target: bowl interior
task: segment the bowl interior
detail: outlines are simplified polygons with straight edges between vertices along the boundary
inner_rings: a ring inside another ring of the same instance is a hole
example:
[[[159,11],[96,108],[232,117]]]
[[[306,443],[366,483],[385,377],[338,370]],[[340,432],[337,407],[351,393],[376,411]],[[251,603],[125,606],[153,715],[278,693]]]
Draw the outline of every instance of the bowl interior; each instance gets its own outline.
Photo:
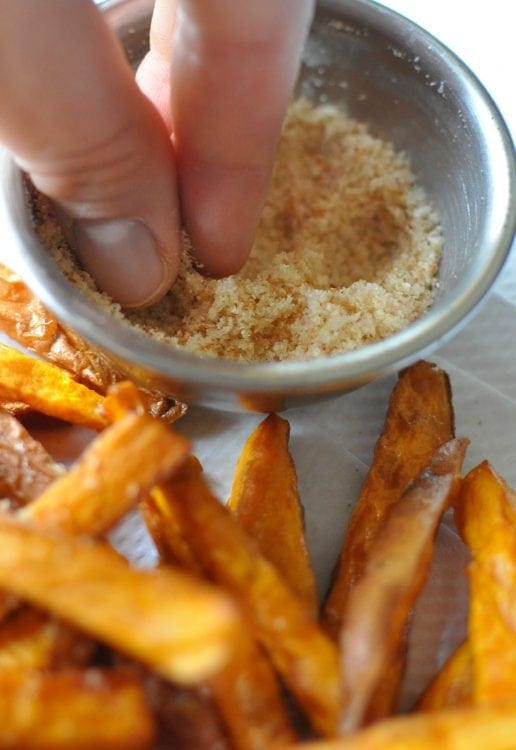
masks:
[[[299,91],[313,98],[345,103],[348,113],[355,118],[368,122],[373,133],[408,153],[416,176],[440,215],[445,241],[437,303],[448,305],[461,292],[459,281],[472,282],[476,275],[484,273],[486,264],[499,244],[505,222],[511,185],[510,166],[504,153],[511,151],[509,140],[500,121],[494,118],[488,97],[468,70],[454,55],[421,29],[399,16],[371,3],[322,2],[306,49]],[[343,14],[345,21],[339,21],[339,14]]]

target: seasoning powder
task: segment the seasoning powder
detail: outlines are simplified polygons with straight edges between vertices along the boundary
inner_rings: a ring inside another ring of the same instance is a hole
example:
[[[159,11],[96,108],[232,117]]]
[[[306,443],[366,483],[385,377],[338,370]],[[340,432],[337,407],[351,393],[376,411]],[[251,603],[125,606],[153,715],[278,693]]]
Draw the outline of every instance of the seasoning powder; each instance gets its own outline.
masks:
[[[166,344],[202,355],[246,361],[274,361],[313,358],[347,351],[390,336],[420,317],[432,304],[442,246],[442,236],[438,220],[423,191],[416,186],[408,159],[386,142],[370,135],[366,125],[348,118],[335,106],[317,106],[301,99],[291,106],[285,121],[268,196],[250,258],[241,272],[227,279],[207,279],[194,270],[189,257],[189,238],[183,237],[183,261],[178,279],[164,299],[147,311],[124,311],[96,289],[90,276],[80,270],[48,208],[40,206],[35,216],[40,236],[68,278],[80,286],[87,296],[118,318]]]

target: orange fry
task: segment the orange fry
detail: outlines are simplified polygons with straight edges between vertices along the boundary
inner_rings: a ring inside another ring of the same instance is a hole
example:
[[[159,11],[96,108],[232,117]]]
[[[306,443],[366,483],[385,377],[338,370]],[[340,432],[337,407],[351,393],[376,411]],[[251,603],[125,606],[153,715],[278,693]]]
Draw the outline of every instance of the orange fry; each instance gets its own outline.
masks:
[[[290,721],[281,693],[280,687],[274,671],[267,657],[250,636],[242,638],[238,657],[227,668],[209,680],[208,684],[211,689],[218,710],[226,725],[235,750],[259,750],[295,741],[297,736]]]
[[[0,397],[0,409],[19,419],[23,418],[30,414],[34,411],[29,405],[24,403],[20,401],[14,401],[10,399]]]
[[[404,630],[414,603],[426,579],[432,557],[434,538],[441,516],[457,492],[459,475],[468,441],[457,439],[445,444],[436,451],[429,464],[392,509],[369,549],[369,558],[361,579],[348,596],[341,637],[341,652],[344,687],[344,709],[341,727],[346,731],[353,731],[364,724],[387,715],[395,708],[404,660]]]
[[[227,509],[211,494],[202,477],[200,465],[194,460],[189,460],[182,469],[163,489],[163,495],[181,524],[181,532],[189,541],[196,556],[210,576],[230,590],[243,604],[251,620],[254,634],[268,653],[277,669],[316,728],[323,733],[330,735],[335,732],[340,700],[340,682],[337,653],[336,649],[272,565],[258,551],[255,544],[238,525]]]
[[[283,748],[283,750],[485,750],[514,750],[516,733],[516,713],[512,704],[501,707],[469,708],[447,710],[401,716],[387,719],[347,737],[328,741],[319,741],[293,745]]]
[[[22,401],[44,414],[100,431],[107,425],[101,409],[103,397],[86,386],[74,381],[70,375],[55,365],[35,359],[5,345],[0,345],[0,396],[15,401]]]
[[[296,737],[283,702],[278,681],[270,662],[248,633],[242,633],[239,646],[238,657],[224,670],[209,681],[215,702],[228,728],[235,750],[261,750],[274,744],[293,741]],[[181,521],[174,514],[174,507],[159,488],[153,491],[153,498],[143,504],[143,515],[163,561],[181,565],[187,570],[198,571],[202,569],[188,540],[181,535]]]
[[[303,511],[297,488],[297,479],[294,465],[288,449],[289,422],[272,413],[259,425],[246,442],[237,465],[228,506],[243,529],[256,541],[263,556],[276,566],[279,571],[311,612],[315,615],[318,609],[317,590],[304,532]]]
[[[0,329],[30,351],[70,372],[74,379],[104,394],[109,386],[125,377],[102,352],[93,348],[70,329],[65,329],[33,295],[16,274],[0,263]],[[148,411],[151,415],[170,423],[182,416],[186,409],[185,405],[175,401],[160,393],[139,389],[140,393]]]
[[[81,538],[62,535],[51,535],[9,518],[0,517],[0,585],[7,590],[68,621],[87,633],[151,666],[168,679],[188,683],[204,679],[225,665],[232,653],[240,622],[233,604],[228,596],[182,572],[164,568],[152,571],[133,569],[109,546]]]
[[[0,672],[10,669],[26,669],[43,670],[65,666],[81,666],[86,664],[91,654],[91,642],[61,622],[47,615],[30,607],[20,609],[0,624]]]
[[[49,484],[62,474],[64,470],[50,456],[42,445],[32,437],[18,420],[6,412],[0,409],[0,497],[8,498],[17,504],[24,505],[38,496],[47,488]]]
[[[472,658],[470,644],[466,641],[453,653],[441,669],[429,684],[415,709],[423,711],[436,710],[461,706],[467,706],[472,704],[473,678]]]
[[[151,748],[155,732],[153,721],[140,685],[130,673],[120,670],[103,671],[96,669],[81,671],[69,670],[58,673],[42,673],[26,671],[0,672],[0,748],[22,748],[26,750],[88,750],[92,748],[107,749],[142,750]]]
[[[324,607],[323,618],[325,627],[334,638],[338,637],[348,594],[361,576],[365,567],[371,545],[390,508],[401,496],[407,487],[419,474],[428,463],[432,455],[442,443],[449,441],[454,436],[454,421],[449,380],[444,372],[431,363],[420,361],[402,372],[392,393],[384,427],[376,446],[373,462],[362,487],[359,499],[349,522],[345,541],[333,577],[332,587]]]
[[[473,560],[469,567],[470,600],[468,630],[473,666],[473,699],[476,704],[489,703],[516,699],[516,496],[497,475],[487,461],[483,462],[464,478],[456,511],[456,521],[463,539],[470,548]]]
[[[140,415],[145,413],[146,409],[144,400],[141,392],[132,381],[121,381],[110,386],[103,403],[103,410],[107,420],[111,423],[120,419],[129,412],[133,412]]]
[[[147,416],[129,413],[102,433],[88,446],[75,465],[57,481],[50,485],[42,495],[19,513],[20,517],[32,521],[42,528],[60,529],[73,534],[99,535],[106,532],[147,494],[152,486],[170,476],[185,460],[189,449],[188,441],[159,421]]]

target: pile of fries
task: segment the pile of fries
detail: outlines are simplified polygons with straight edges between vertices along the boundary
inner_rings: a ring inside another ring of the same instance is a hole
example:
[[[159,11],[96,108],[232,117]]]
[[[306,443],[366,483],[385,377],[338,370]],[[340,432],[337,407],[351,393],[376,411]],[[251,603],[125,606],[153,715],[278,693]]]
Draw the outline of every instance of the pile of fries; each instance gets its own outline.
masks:
[[[121,748],[172,748],[180,750],[311,750],[446,750],[514,750],[516,740],[516,498],[486,461],[461,478],[461,469],[468,440],[456,437],[448,376],[431,363],[419,362],[401,373],[391,397],[382,433],[347,530],[329,593],[321,609],[303,527],[303,512],[288,444],[289,422],[271,413],[244,444],[226,506],[213,495],[187,440],[169,423],[181,410],[156,409],[156,398],[115,375],[92,382],[54,355],[54,362],[37,360],[8,346],[0,346],[0,487],[0,748]],[[451,507],[459,534],[471,550],[468,637],[432,681],[411,712],[398,713],[411,613],[428,576],[438,525]],[[30,432],[30,414],[41,414],[92,430],[92,440],[68,470],[56,462]],[[137,507],[155,543],[160,563],[153,570],[136,567],[111,546],[107,532]],[[38,305],[20,283],[5,270],[0,282],[0,318],[6,331],[26,346],[30,343],[24,311]],[[49,351],[64,333],[55,328],[40,335]],[[74,361],[72,339],[66,339],[67,362]],[[34,313],[39,323],[47,313],[40,307]]]

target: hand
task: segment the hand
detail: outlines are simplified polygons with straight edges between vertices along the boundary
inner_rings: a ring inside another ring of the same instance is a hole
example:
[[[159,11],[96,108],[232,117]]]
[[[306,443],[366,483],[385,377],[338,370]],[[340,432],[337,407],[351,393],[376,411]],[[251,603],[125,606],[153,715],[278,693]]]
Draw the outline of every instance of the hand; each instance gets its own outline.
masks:
[[[271,173],[276,143],[298,69],[301,50],[313,9],[313,0],[156,0],[151,32],[151,47],[138,72],[137,81],[101,14],[90,0],[0,0],[0,138],[40,190],[54,200],[72,219],[77,255],[101,288],[126,307],[142,307],[159,300],[173,284],[179,265],[181,217],[192,238],[197,258],[208,274],[222,277],[241,268],[250,250]]]

